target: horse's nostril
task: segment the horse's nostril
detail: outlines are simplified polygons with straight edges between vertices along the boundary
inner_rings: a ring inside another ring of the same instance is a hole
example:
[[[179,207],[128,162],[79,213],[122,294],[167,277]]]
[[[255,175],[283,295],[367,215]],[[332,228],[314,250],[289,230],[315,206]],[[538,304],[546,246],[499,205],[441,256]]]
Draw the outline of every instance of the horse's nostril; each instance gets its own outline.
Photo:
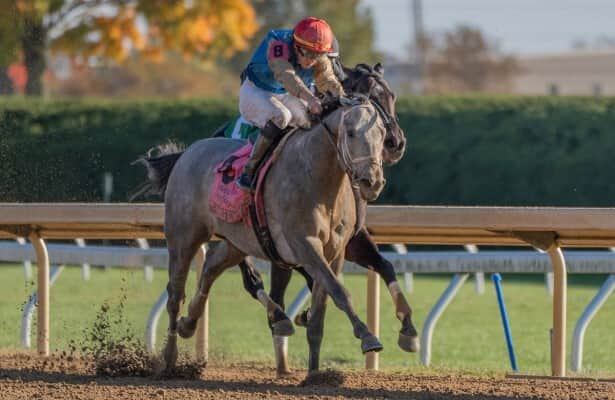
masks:
[[[362,178],[361,180],[360,178],[360,183],[366,187],[369,188],[371,188],[373,183],[372,182],[370,179]]]
[[[390,139],[386,139],[384,143],[387,149],[388,148],[393,148],[393,149],[398,147],[397,144],[396,140],[389,138]]]

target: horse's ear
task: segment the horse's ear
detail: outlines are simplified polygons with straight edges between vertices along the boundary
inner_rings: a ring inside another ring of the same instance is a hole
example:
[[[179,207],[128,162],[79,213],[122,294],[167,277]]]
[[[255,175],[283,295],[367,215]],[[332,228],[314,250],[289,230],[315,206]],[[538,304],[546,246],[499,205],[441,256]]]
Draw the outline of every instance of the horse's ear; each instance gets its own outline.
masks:
[[[378,63],[374,65],[373,70],[380,75],[383,76],[384,73],[384,69],[381,63],[379,61]]]
[[[358,72],[360,72],[368,74],[372,72],[372,68],[368,65],[364,63],[360,63],[355,66],[355,70]]]

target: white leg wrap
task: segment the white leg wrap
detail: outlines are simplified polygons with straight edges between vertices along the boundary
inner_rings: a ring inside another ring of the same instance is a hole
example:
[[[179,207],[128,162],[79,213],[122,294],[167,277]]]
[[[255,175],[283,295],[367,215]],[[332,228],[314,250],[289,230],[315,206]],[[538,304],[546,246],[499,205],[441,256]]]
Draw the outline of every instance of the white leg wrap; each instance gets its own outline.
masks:
[[[273,341],[277,367],[282,366],[287,367],[288,351],[288,337],[273,335]]]

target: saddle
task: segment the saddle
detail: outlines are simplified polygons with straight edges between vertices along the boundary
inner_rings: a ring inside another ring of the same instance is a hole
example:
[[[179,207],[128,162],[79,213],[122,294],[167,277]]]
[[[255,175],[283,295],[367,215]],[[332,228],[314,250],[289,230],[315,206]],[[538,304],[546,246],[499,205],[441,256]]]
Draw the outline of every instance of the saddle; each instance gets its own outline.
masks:
[[[233,153],[217,166],[212,189],[209,196],[209,205],[212,213],[221,219],[229,223],[238,223],[247,218],[248,214],[248,208],[250,201],[249,193],[242,190],[234,183],[239,176],[243,167],[247,163],[252,147],[252,143],[248,143]]]
[[[295,266],[283,261],[277,250],[268,226],[264,203],[264,183],[268,173],[287,141],[297,129],[293,129],[272,145],[261,162],[256,174],[256,189],[253,194],[242,190],[236,185],[235,181],[240,175],[243,167],[247,162],[253,145],[250,141],[229,156],[217,166],[212,189],[208,199],[211,212],[217,217],[228,223],[238,223],[242,222],[252,227],[264,252],[271,260],[279,265],[291,268]]]

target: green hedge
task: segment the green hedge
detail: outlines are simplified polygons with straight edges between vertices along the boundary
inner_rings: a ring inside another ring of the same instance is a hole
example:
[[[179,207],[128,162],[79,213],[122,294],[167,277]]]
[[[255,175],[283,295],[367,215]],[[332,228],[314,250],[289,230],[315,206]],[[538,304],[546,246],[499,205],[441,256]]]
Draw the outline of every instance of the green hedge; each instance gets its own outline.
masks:
[[[405,158],[397,165],[387,169],[388,185],[378,202],[394,204],[507,205],[615,206],[615,174],[612,161],[615,151],[615,98],[597,98],[441,97],[401,99],[398,104],[398,115],[409,140]],[[172,139],[188,144],[211,133],[214,129],[234,115],[237,109],[235,100],[177,100],[132,102],[82,101],[33,101],[0,99],[0,201],[100,201],[102,197],[102,174],[108,171],[114,175],[114,201],[125,201],[128,193],[145,177],[140,168],[130,166],[130,162],[154,145]]]
[[[403,204],[498,205],[615,206],[615,172],[612,161],[615,154],[615,98],[497,97],[457,97],[402,100],[398,107],[400,120],[408,138],[408,150],[401,163],[387,171],[390,181],[383,196],[383,202]]]
[[[236,105],[230,101],[146,101],[142,102],[56,101],[50,102],[5,101],[0,104],[0,201],[100,201],[102,197],[102,179],[105,172],[113,173],[114,187],[113,201],[125,201],[129,192],[145,178],[142,168],[131,166],[131,162],[155,145],[170,140],[175,140],[187,144],[209,135],[217,127],[236,114]]]

